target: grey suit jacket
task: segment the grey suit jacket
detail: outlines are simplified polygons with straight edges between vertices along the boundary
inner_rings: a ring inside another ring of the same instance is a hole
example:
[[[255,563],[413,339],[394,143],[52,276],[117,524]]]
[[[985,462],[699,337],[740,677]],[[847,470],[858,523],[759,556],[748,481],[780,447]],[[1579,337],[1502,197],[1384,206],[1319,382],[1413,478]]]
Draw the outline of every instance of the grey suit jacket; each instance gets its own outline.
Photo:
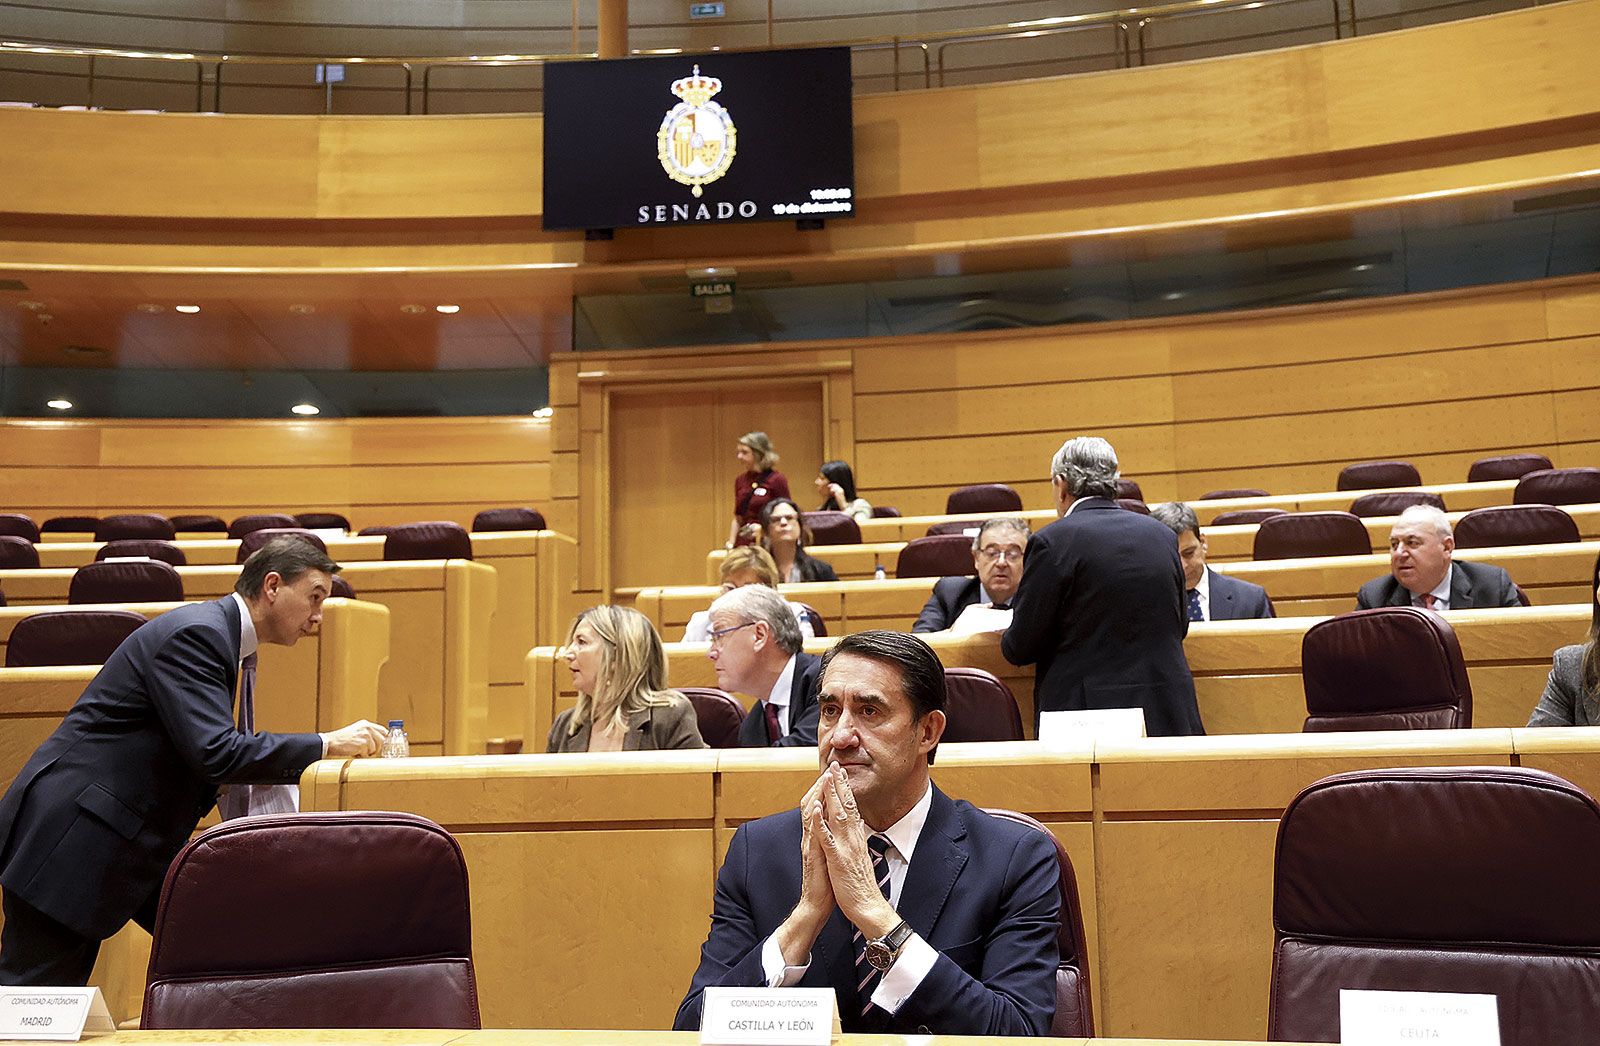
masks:
[[[696,716],[692,704],[674,691],[668,704],[650,706],[628,716],[622,751],[639,751],[685,749],[700,749],[708,747],[699,733]],[[592,724],[587,721],[580,725],[575,733],[568,733],[575,709],[569,709],[558,715],[548,735],[547,753],[588,752]]]
[[[1528,727],[1600,726],[1600,696],[1584,693],[1582,678],[1582,662],[1586,644],[1576,644],[1556,650],[1553,659],[1553,666],[1543,693],[1528,722]]]
[[[1275,618],[1275,611],[1264,588],[1217,572],[1208,567],[1209,583],[1209,620],[1215,621]]]
[[[1520,606],[1515,585],[1505,569],[1492,565],[1454,559],[1450,591],[1450,610],[1475,608]],[[1390,574],[1365,583],[1358,592],[1358,610],[1385,606],[1413,606],[1411,593]]]

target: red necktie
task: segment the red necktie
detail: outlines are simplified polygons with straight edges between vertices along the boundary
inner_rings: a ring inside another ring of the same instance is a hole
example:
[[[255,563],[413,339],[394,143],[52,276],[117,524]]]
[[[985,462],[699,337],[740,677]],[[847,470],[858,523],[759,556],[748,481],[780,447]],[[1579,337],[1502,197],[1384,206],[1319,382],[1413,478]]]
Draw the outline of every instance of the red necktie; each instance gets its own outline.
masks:
[[[775,744],[783,737],[777,706],[769,702],[764,702],[765,715],[769,740],[769,744]]]
[[[1421,596],[1423,608],[1431,610],[1434,608],[1438,598],[1431,592]]]

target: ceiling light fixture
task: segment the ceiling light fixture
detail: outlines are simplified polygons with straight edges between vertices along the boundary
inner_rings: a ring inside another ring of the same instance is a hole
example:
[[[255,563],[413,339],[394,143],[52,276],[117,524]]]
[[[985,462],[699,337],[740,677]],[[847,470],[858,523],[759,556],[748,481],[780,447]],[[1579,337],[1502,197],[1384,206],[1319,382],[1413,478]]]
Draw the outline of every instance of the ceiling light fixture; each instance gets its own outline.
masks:
[[[200,306],[191,304],[182,304],[174,306],[174,310],[180,313],[187,314],[196,314],[201,311]]]
[[[320,414],[320,408],[311,403],[299,403],[292,406],[290,409],[293,414],[304,416],[314,416]]]
[[[46,406],[54,410],[61,411],[65,411],[73,409],[74,404],[69,400],[62,398],[56,398],[47,401]]]
[[[409,315],[417,315],[425,313],[427,310],[425,306],[414,304],[405,304],[400,307],[400,311]]]
[[[435,311],[441,314],[454,314],[460,311],[460,306],[455,304],[440,304],[435,306]]]
[[[539,419],[550,419],[553,415],[553,410],[549,405],[533,410],[532,417]]]

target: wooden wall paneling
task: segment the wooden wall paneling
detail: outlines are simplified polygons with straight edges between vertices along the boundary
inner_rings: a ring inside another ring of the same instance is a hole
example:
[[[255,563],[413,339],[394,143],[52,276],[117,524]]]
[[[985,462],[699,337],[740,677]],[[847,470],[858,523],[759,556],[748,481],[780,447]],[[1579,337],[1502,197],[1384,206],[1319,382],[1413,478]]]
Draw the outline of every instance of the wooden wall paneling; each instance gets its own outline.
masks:
[[[1600,334],[1600,291],[1590,284],[1577,284],[1549,288],[1544,295],[1548,335],[1552,338],[1572,338]]]

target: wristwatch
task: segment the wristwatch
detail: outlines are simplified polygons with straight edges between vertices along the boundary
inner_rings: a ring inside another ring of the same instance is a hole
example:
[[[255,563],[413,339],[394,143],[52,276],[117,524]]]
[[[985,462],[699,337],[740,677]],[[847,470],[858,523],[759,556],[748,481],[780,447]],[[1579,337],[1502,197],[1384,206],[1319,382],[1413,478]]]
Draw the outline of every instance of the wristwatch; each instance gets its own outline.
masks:
[[[880,972],[886,972],[893,966],[902,948],[913,932],[908,923],[903,920],[883,937],[870,939],[865,943],[865,956],[872,967]]]

